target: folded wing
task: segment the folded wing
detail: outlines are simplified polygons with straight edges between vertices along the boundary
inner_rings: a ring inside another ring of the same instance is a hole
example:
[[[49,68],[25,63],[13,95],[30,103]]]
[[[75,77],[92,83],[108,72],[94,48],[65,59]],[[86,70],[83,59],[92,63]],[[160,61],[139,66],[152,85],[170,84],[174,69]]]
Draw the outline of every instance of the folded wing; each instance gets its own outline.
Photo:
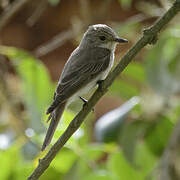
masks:
[[[65,101],[80,89],[86,85],[92,80],[100,73],[104,71],[108,68],[110,61],[110,50],[103,48],[92,48],[87,51],[88,50],[75,50],[78,51],[74,53],[70,58],[65,66],[65,68],[60,78],[60,80],[57,87],[54,100],[50,107],[48,108],[47,113],[48,114],[52,112],[59,104],[64,102]]]

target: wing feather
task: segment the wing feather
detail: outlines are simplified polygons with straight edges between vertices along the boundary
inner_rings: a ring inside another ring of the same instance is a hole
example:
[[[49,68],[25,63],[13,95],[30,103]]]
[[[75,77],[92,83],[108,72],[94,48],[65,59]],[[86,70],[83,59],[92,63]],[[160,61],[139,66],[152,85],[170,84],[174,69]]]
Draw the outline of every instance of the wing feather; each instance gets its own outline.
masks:
[[[48,109],[47,114],[51,113],[60,103],[62,103],[70,97],[80,89],[86,85],[92,80],[100,73],[106,70],[109,65],[110,59],[110,50],[103,48],[91,48],[93,49],[89,49],[88,54],[87,51],[77,52],[78,53],[78,57],[77,57],[75,53],[74,56],[70,57],[71,58],[66,66],[69,66],[69,68],[66,68],[61,77],[56,90],[56,93],[54,101]],[[72,67],[71,63],[74,63]],[[78,58],[78,60],[78,61],[75,60],[77,60],[76,58]],[[75,63],[72,61],[76,61]]]

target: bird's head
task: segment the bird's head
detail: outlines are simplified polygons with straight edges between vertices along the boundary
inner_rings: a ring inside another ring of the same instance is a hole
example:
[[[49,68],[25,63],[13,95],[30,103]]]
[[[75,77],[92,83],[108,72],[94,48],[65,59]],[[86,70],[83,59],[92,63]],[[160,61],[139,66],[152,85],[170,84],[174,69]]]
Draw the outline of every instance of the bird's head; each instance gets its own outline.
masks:
[[[125,39],[118,37],[118,36],[113,30],[113,29],[106,25],[102,24],[98,24],[90,26],[89,27],[85,34],[84,35],[80,45],[84,47],[99,47],[106,48],[112,50],[114,49],[116,44],[119,43],[125,43],[129,42]]]

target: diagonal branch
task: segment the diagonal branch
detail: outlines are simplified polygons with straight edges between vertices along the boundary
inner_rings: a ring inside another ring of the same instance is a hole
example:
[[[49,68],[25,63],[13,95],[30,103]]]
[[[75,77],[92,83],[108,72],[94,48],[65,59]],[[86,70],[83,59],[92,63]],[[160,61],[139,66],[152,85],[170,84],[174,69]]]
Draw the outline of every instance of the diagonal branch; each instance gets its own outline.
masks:
[[[98,88],[88,102],[84,107],[76,116],[71,122],[65,131],[55,144],[52,147],[44,158],[39,160],[39,165],[29,177],[28,180],[37,180],[44,172],[48,167],[53,159],[54,159],[56,155],[73,134],[80,126],[85,119],[88,114],[101,97],[107,92],[109,87],[113,82],[118,75],[123,71],[141,49],[148,44],[154,44],[156,41],[158,32],[172,19],[180,10],[180,0],[176,0],[170,9],[153,25],[149,28],[143,31],[143,35],[141,39],[132,47],[122,59],[120,62],[104,81],[102,84],[101,88]]]

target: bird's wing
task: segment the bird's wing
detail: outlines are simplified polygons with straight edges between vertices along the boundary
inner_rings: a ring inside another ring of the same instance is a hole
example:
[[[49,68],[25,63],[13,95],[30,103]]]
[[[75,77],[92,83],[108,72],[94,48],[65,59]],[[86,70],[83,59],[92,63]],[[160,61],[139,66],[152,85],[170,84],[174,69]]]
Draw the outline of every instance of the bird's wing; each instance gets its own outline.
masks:
[[[54,101],[48,109],[47,114],[51,113],[59,104],[65,101],[80,89],[87,84],[93,79],[100,73],[106,70],[109,65],[110,59],[110,50],[103,48],[93,48],[88,51],[83,51],[83,50],[78,52],[78,57],[76,55],[72,56],[65,68],[66,68],[61,77],[56,90],[55,97]],[[78,58],[78,61],[75,59],[73,58]]]

